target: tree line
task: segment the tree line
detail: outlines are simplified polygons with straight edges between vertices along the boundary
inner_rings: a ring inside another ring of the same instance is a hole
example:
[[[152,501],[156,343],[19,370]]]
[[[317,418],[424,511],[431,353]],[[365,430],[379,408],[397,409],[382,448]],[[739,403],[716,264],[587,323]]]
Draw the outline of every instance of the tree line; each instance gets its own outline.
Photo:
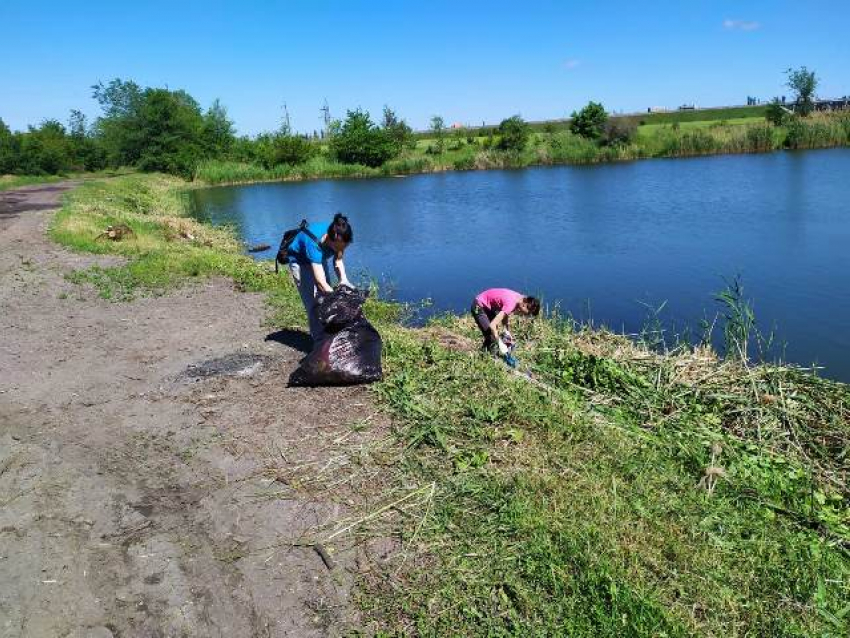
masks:
[[[92,86],[92,93],[102,112],[90,125],[81,111],[72,110],[67,125],[53,118],[15,133],[0,118],[0,174],[53,174],[77,171],[96,171],[106,168],[133,167],[143,171],[159,171],[191,178],[198,164],[206,160],[230,160],[269,167],[303,164],[326,149],[329,158],[341,163],[378,167],[417,146],[416,138],[410,126],[386,105],[380,122],[374,122],[368,112],[361,109],[349,110],[344,120],[332,120],[320,139],[314,132],[313,137],[292,133],[287,117],[278,130],[254,136],[236,136],[234,126],[224,106],[217,99],[205,110],[187,91],[138,86],[135,82],[118,79]],[[518,115],[504,119],[497,127],[479,130],[447,129],[441,116],[432,117],[425,153],[438,155],[467,143],[507,153],[523,152],[532,133],[529,125]],[[572,133],[605,147],[631,144],[638,124],[627,118],[609,118],[602,104],[591,101],[582,110],[572,113],[569,126]],[[818,80],[813,71],[803,68],[787,71],[787,84],[796,95],[795,114],[776,102],[768,111],[768,120],[780,125],[790,117],[808,116]]]

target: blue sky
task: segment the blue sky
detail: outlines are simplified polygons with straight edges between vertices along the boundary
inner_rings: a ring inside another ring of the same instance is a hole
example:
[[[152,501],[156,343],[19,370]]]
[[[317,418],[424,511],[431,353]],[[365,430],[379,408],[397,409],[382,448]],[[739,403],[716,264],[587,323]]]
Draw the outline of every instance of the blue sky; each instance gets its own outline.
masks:
[[[783,69],[804,64],[818,72],[821,96],[850,94],[850,1],[787,2],[783,1],[599,2],[368,2],[327,0],[323,2],[151,0],[131,2],[92,0],[77,4],[47,0],[0,0],[0,117],[15,130],[52,116],[65,121],[69,110],[77,107],[92,118],[99,112],[89,86],[118,76],[146,85],[186,89],[205,107],[217,97],[225,104],[240,133],[252,134],[277,127],[285,101],[295,128],[307,132],[321,127],[320,108],[326,98],[335,117],[344,116],[346,108],[364,107],[377,119],[384,104],[389,104],[415,128],[424,128],[435,113],[449,122],[490,123],[516,113],[530,120],[563,117],[593,98],[614,111],[637,111],[656,106],[739,104],[750,94],[765,99],[783,93]]]

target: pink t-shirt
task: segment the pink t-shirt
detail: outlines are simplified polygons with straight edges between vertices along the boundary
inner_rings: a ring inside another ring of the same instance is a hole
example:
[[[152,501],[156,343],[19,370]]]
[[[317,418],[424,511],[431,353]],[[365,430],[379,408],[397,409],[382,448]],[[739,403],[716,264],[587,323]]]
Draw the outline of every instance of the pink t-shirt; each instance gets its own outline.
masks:
[[[474,299],[480,306],[496,312],[502,311],[506,314],[512,313],[518,304],[525,296],[513,290],[502,288],[493,288],[482,292]]]

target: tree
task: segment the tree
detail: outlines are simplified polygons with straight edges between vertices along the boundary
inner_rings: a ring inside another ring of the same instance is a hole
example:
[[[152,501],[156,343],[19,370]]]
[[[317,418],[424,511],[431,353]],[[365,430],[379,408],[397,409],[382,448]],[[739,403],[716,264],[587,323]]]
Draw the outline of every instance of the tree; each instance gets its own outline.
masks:
[[[435,138],[435,142],[434,151],[439,154],[443,153],[444,147],[445,127],[443,117],[436,115],[431,118],[431,124],[430,128]]]
[[[309,141],[301,136],[279,134],[271,136],[263,162],[268,169],[281,164],[297,165],[304,163],[317,153],[317,147]]]
[[[402,119],[398,118],[395,113],[390,107],[385,105],[383,111],[382,128],[387,132],[395,147],[397,156],[405,149],[415,147],[415,141],[411,127]]]
[[[86,117],[81,111],[74,109],[70,112],[68,129],[69,133],[69,149],[70,161],[73,169],[93,171],[103,169],[106,165],[106,155],[103,149],[90,134]]]
[[[0,117],[0,175],[14,172],[18,165],[19,157],[18,140]]]
[[[102,82],[92,86],[93,96],[101,106],[103,114],[95,123],[94,132],[106,154],[108,163],[113,166],[128,166],[136,164],[140,156],[143,142],[139,137],[138,124],[139,113],[144,99],[144,91],[134,82],[115,78],[105,86]]]
[[[608,117],[601,103],[591,101],[582,109],[578,113],[574,112],[571,115],[570,130],[575,134],[589,139],[596,140],[600,138],[603,132],[603,128]]]
[[[19,157],[18,172],[25,174],[55,174],[69,170],[72,166],[69,141],[64,126],[56,120],[46,120],[37,128],[30,126],[26,134],[19,134],[20,153]]]
[[[500,137],[498,147],[503,150],[516,151],[522,151],[525,147],[528,141],[530,134],[530,127],[518,114],[502,121],[498,128]]]
[[[224,156],[230,151],[235,139],[233,123],[228,117],[226,108],[216,99],[203,116],[202,135],[205,152],[210,157],[218,158]]]
[[[813,101],[815,96],[815,92],[819,81],[814,71],[809,71],[806,66],[802,66],[797,69],[786,69],[787,80],[786,85],[795,93],[796,111],[803,116],[810,114],[814,107]]]
[[[136,138],[139,143],[137,167],[144,171],[161,171],[191,178],[197,163],[203,156],[202,135],[203,120],[200,108],[196,101],[186,92],[150,88],[145,90],[143,102],[138,113],[138,128]]]
[[[348,111],[346,120],[337,131],[332,127],[333,134],[330,146],[332,152],[340,162],[360,164],[372,167],[378,167],[388,160],[397,155],[397,148],[387,131],[376,126],[372,121],[368,112],[359,109],[352,111]]]

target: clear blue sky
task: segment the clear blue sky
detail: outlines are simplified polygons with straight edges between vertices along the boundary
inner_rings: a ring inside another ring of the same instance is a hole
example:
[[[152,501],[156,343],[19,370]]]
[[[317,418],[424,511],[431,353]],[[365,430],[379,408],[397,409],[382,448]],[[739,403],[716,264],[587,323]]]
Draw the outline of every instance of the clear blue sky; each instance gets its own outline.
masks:
[[[99,80],[132,79],[142,85],[184,88],[205,107],[217,97],[225,104],[240,133],[252,134],[279,126],[282,103],[287,103],[295,129],[307,132],[321,127],[319,108],[327,98],[333,116],[342,117],[348,108],[364,107],[377,119],[384,104],[389,104],[415,128],[424,128],[433,114],[441,114],[447,122],[490,123],[516,113],[530,120],[563,117],[593,98],[610,110],[633,111],[659,106],[739,104],[750,94],[765,99],[783,93],[783,69],[804,64],[816,70],[821,79],[819,94],[826,96],[850,94],[850,3],[846,0],[641,2],[613,0],[602,2],[415,2],[302,1],[88,0],[80,4],[47,0],[0,0],[0,117],[15,130],[52,116],[66,122],[69,110],[77,107],[92,118],[100,112],[88,88]]]

